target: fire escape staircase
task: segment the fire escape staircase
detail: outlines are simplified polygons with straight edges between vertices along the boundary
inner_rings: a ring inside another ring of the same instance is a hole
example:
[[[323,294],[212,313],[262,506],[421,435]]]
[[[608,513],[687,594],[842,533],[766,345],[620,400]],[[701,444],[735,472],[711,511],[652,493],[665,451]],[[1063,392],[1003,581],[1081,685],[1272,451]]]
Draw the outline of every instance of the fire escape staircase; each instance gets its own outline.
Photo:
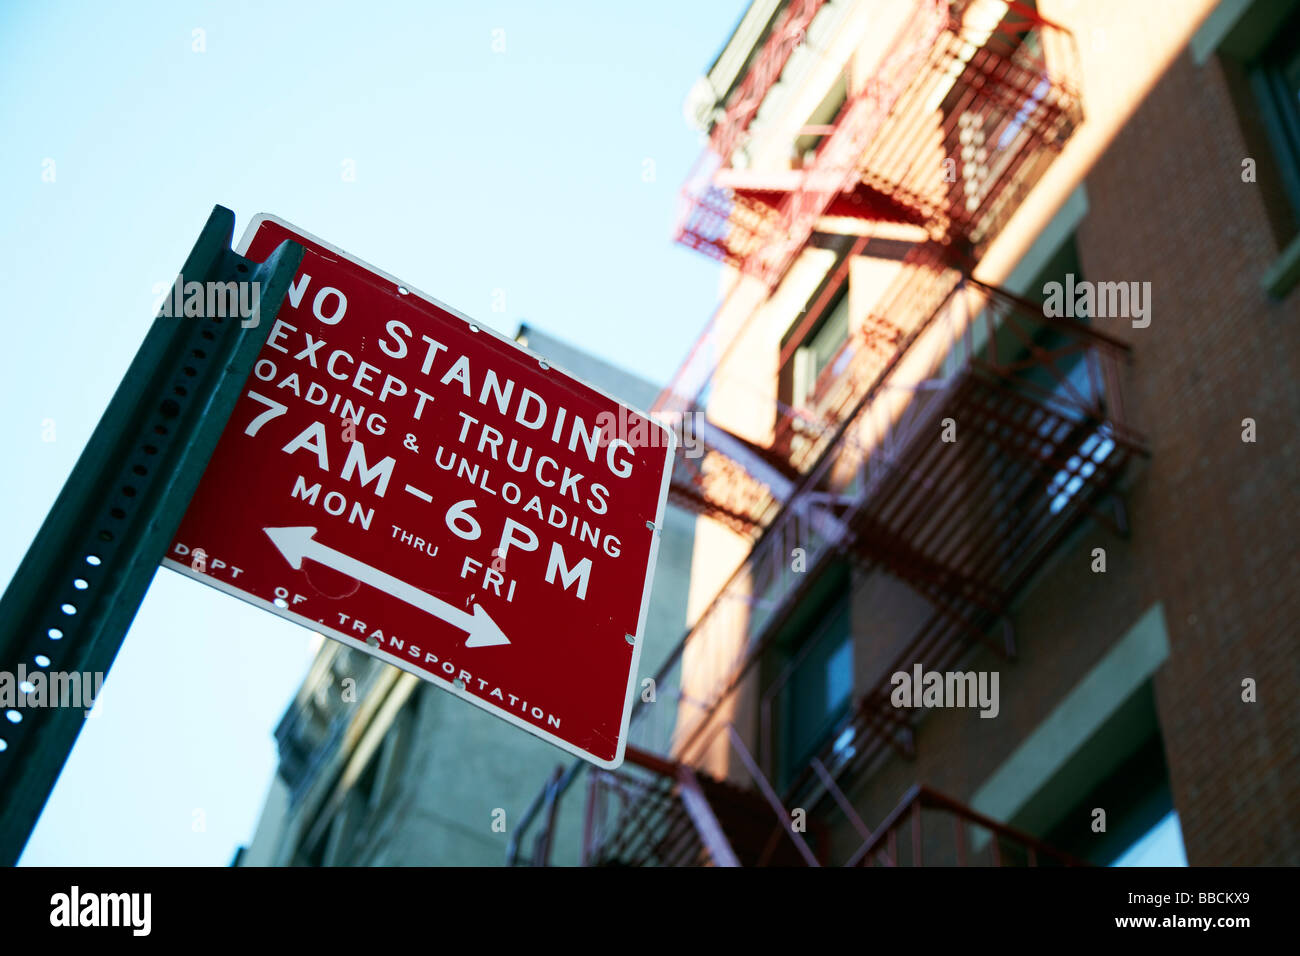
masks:
[[[775,288],[815,232],[838,232],[834,219],[914,225],[920,262],[950,265],[972,262],[995,236],[1082,119],[1072,36],[1017,0],[918,0],[869,80],[850,94],[811,159],[798,169],[763,171],[735,164],[756,112],[823,4],[807,0],[790,4],[712,129],[709,144],[683,190],[677,240]],[[681,411],[695,399],[739,329],[716,314],[659,400],[657,409]]]
[[[762,171],[732,165],[756,110],[731,108],[711,132],[710,144],[687,183],[677,240],[775,286],[825,216],[915,224],[946,243],[961,238],[978,250],[995,234],[1019,199],[1082,119],[1078,96],[1068,78],[1073,68],[1067,34],[1017,0],[919,0],[870,78],[846,100],[810,160],[799,169]],[[747,106],[767,92],[780,76],[771,67],[790,41],[788,33],[777,30],[737,96]],[[1049,73],[1041,46],[1047,37],[1064,41],[1052,44],[1055,72]],[[796,4],[799,21],[821,4]]]
[[[801,827],[798,816],[776,802],[765,779],[756,777],[762,789],[747,788],[644,752],[631,750],[627,760],[637,771],[597,771],[589,780],[582,863],[589,866],[648,866],[793,867],[829,865],[829,836],[818,820]],[[1089,865],[1022,831],[992,819],[931,788],[915,784],[874,830],[867,829],[829,777],[827,783],[852,819],[862,841],[841,863],[845,866],[991,865],[996,866],[1084,866]]]
[[[808,846],[793,830],[783,839],[781,821],[774,819],[774,810],[761,792],[725,781],[693,768],[634,749],[628,752],[627,761],[636,771],[594,773],[589,783],[588,818],[584,846],[584,861],[587,865],[654,866],[803,866],[816,857],[800,855]]]
[[[1119,480],[1131,460],[1146,453],[1142,437],[1127,424],[1120,385],[1127,346],[1082,322],[1045,317],[1038,305],[973,279],[972,266],[1082,118],[1072,76],[1072,38],[1015,0],[920,0],[870,82],[851,95],[809,165],[776,176],[730,167],[758,107],[822,3],[791,2],[713,131],[711,147],[688,186],[679,240],[775,288],[810,237],[834,217],[916,226],[919,237],[867,319],[831,359],[804,408],[775,405],[770,448],[728,433],[704,416],[698,396],[747,320],[723,328],[716,315],[656,404],[656,411],[694,422],[702,454],[687,459],[683,442],[671,481],[672,500],[752,538],[752,550],[654,678],[663,699],[634,709],[625,769],[590,771],[583,859],[611,865],[818,865],[826,860],[827,814],[840,811],[862,840],[851,865],[919,865],[924,862],[1077,863],[1025,835],[918,784],[874,831],[864,824],[838,784],[867,773],[886,749],[911,756],[913,713],[890,704],[888,675],[922,661],[930,671],[950,666],[979,643],[1008,658],[1016,653],[1008,605],[1054,548],[1087,515],[1125,530]],[[821,573],[842,561],[898,579],[926,600],[930,615],[883,666],[808,764],[779,795],[763,773],[773,751],[761,728],[757,761],[719,713]],[[953,350],[919,381],[898,374],[914,343],[945,325],[953,329]],[[719,781],[693,767],[723,733],[754,787]],[[854,241],[800,327],[805,332],[868,239]],[[938,814],[949,818],[951,838],[938,839],[920,823]],[[789,807],[807,810],[807,833],[792,830]],[[805,555],[804,573],[791,574],[790,555]],[[1006,11],[996,23],[980,21],[991,8]],[[939,440],[948,423],[956,427],[955,441]],[[947,157],[955,176],[936,175]]]

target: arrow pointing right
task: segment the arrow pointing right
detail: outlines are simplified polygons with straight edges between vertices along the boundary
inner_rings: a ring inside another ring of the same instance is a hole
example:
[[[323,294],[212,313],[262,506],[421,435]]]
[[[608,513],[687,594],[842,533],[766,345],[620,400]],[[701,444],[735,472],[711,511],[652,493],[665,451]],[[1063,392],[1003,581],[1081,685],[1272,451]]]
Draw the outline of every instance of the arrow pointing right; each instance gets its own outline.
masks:
[[[296,569],[301,568],[303,559],[308,558],[356,579],[438,618],[467,633],[466,648],[507,645],[511,643],[482,606],[475,603],[472,615],[397,578],[327,546],[315,540],[316,527],[297,527],[262,528],[289,564]]]

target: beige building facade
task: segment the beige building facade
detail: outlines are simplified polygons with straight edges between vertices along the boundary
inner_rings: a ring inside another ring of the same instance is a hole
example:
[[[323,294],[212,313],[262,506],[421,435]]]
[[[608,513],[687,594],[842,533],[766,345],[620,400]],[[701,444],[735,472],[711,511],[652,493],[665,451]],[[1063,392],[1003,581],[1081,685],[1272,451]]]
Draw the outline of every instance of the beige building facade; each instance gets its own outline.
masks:
[[[581,771],[561,801],[584,804],[581,860],[587,864],[844,865],[927,863],[1296,863],[1300,855],[1293,800],[1300,778],[1300,726],[1284,686],[1300,660],[1291,632],[1300,608],[1293,542],[1300,531],[1286,475],[1295,473],[1300,243],[1300,11],[1286,0],[1039,0],[755,0],[686,104],[709,144],[685,188],[679,240],[720,262],[723,299],[656,408],[672,414],[705,413],[720,442],[690,477],[698,513],[686,631],[634,716],[630,759],[621,771]],[[548,833],[545,813],[532,814],[527,832]]]

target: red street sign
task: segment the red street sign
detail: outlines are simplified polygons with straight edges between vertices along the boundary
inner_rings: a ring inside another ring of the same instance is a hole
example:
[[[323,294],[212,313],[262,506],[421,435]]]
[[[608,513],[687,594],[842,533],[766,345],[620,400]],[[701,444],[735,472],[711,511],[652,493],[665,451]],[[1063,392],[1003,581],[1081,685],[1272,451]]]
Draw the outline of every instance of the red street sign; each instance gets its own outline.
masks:
[[[181,572],[395,665],[605,768],[621,765],[675,441],[674,433],[502,336],[273,216],[254,219],[238,251],[259,260],[288,238],[305,246],[303,262],[164,563]]]

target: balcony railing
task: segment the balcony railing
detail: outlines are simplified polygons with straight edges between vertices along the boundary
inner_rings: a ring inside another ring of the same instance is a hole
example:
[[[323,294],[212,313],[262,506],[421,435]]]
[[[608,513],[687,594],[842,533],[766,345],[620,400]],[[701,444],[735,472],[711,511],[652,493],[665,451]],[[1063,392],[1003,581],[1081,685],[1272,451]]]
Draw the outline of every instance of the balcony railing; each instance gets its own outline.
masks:
[[[809,26],[826,0],[792,0],[781,13],[745,76],[728,98],[721,117],[715,123],[710,134],[711,149],[718,155],[729,156],[745,134],[749,125],[771,88],[778,80],[791,55],[803,40]]]
[[[859,401],[781,513],[656,676],[658,700],[635,708],[629,732],[632,746],[680,763],[697,760],[718,730],[714,715],[770,644],[775,631],[821,571],[843,558],[895,575],[930,600],[933,612],[853,707],[816,758],[781,797],[786,805],[815,807],[833,795],[825,783],[862,773],[885,746],[909,752],[911,716],[890,704],[888,674],[920,662],[941,670],[979,641],[1005,653],[1009,645],[987,636],[1004,619],[1009,602],[1060,540],[1087,514],[1105,517],[1098,507],[1143,443],[1125,418],[1119,370],[1128,353],[1120,342],[1076,321],[1046,318],[1032,303],[968,281],[953,291],[930,325],[937,335],[946,322],[964,331],[923,380],[908,383],[886,375]],[[944,418],[958,424],[955,443],[939,440]],[[794,549],[802,549],[803,570],[792,568]]]
[[[1037,179],[1051,154],[1060,150],[1082,116],[1074,80],[1074,55],[1067,34],[1020,5],[997,0],[919,0],[871,79],[846,101],[810,163],[778,183],[756,173],[750,186],[744,173],[720,177],[729,157],[717,154],[703,162],[688,184],[678,240],[775,285],[824,216],[833,215],[923,224],[935,239],[963,237],[977,249],[996,233],[1021,193]],[[1051,70],[1042,51],[1046,45],[1054,52]]]
[[[828,215],[918,225],[936,246],[976,256],[996,235],[1082,119],[1073,37],[1014,0],[919,0],[869,82],[848,99],[807,167],[777,176],[728,170],[730,155],[707,151],[685,186],[677,239],[775,287]],[[709,376],[751,319],[718,311],[656,403],[658,409],[680,411],[694,403]],[[888,315],[884,301],[874,314]]]
[[[877,381],[840,425],[813,468],[742,564],[655,676],[657,700],[635,707],[629,731],[630,746],[674,763],[692,764],[719,734],[718,708],[736,689],[820,572],[844,558],[900,578],[929,600],[933,612],[889,661],[875,662],[878,681],[860,691],[850,712],[780,798],[785,806],[846,808],[833,783],[864,774],[887,746],[906,754],[911,748],[911,714],[891,705],[888,675],[918,663],[941,671],[979,642],[1005,654],[1014,646],[1005,618],[1010,601],[1062,539],[1087,514],[1106,520],[1100,505],[1113,491],[1130,458],[1144,452],[1143,440],[1126,419],[1120,373],[1128,347],[1078,321],[1047,318],[1034,304],[969,280],[954,290],[926,327],[933,334],[960,329],[955,348],[938,350],[926,378],[906,380],[898,367]],[[760,754],[770,777],[772,743],[760,732]],[[957,425],[956,442],[940,440],[945,418]],[[802,570],[792,567],[794,549],[802,549]],[[1002,624],[1002,640],[989,638]]]
[[[883,129],[897,101],[919,72],[950,19],[947,0],[921,0],[875,75],[860,93],[847,101],[834,122],[833,132],[820,143],[814,162],[800,175],[798,186],[789,190],[743,190],[716,185],[717,174],[729,161],[729,155],[706,154],[687,184],[677,241],[764,279],[770,286],[781,277],[792,258],[808,239],[817,220],[837,197],[853,189],[860,178],[859,161],[866,146]]]
[[[673,726],[673,742],[687,740],[693,723],[733,686],[770,630],[824,564],[837,556],[857,555],[876,562],[925,588],[942,608],[940,623],[968,631],[977,627],[972,616],[984,604],[1002,602],[1034,565],[1034,554],[1051,543],[1066,525],[1090,510],[1142,442],[1125,420],[1118,368],[1127,353],[1123,345],[1077,322],[1044,318],[1032,304],[969,282],[955,290],[924,328],[960,325],[972,308],[979,312],[931,377],[908,381],[898,373],[898,358],[826,438],[820,458],[732,578],[698,620],[662,673],[695,703],[681,707]],[[975,337],[982,330],[985,343],[1009,336],[1029,351],[1026,360],[981,353]],[[1068,341],[1050,353],[1033,344],[1033,329],[1056,328]],[[957,443],[939,443],[940,420],[950,417],[962,423]],[[646,705],[633,713],[633,741],[653,709]],[[959,506],[964,516],[943,526],[940,515]],[[690,682],[678,683],[682,658],[690,659]],[[1013,502],[1023,520],[1006,527]],[[806,571],[791,570],[797,548]],[[662,741],[646,740],[637,744],[654,750]],[[1073,365],[1073,380],[1062,370]]]
[[[931,238],[916,245],[860,331],[831,359],[805,408],[776,407],[774,453],[789,465],[782,494],[750,500],[746,528],[759,536],[752,550],[656,674],[657,701],[635,706],[629,731],[629,749],[676,768],[697,764],[725,725],[735,748],[740,738],[720,713],[821,574],[842,560],[901,580],[927,599],[933,613],[903,645],[883,675],[916,661],[936,670],[981,642],[1007,654],[1013,646],[1006,614],[1010,601],[1074,525],[1111,498],[1127,462],[1145,448],[1125,418],[1120,370],[1128,351],[1120,342],[1079,322],[1045,318],[1039,306],[962,276],[1079,122],[1069,37],[1016,3],[997,0],[922,0],[868,88],[849,100],[811,165],[783,196],[741,186],[723,192],[712,182],[720,160],[715,156],[684,226],[687,242],[775,284],[826,214],[920,224]],[[728,858],[711,845],[708,814],[691,813],[690,786],[672,774],[592,774],[590,859],[698,862]],[[768,783],[772,745],[764,736],[751,775],[769,804],[825,809],[836,804],[871,847],[863,862],[899,861],[893,819],[875,833],[886,844],[876,845],[835,782],[866,771],[884,746],[910,752],[912,715],[891,706],[880,682],[861,690],[836,732],[779,799]],[[729,314],[727,329],[713,322],[655,406],[662,411],[689,412],[717,361],[748,320]],[[908,820],[930,807],[975,823],[979,815],[925,790],[909,795]],[[959,429],[955,443],[939,439],[949,420]],[[564,776],[562,790],[583,771],[576,767]],[[989,638],[1002,624],[1004,640]]]
[[[822,370],[803,408],[778,407],[774,429],[773,450],[787,459],[791,467],[802,472],[817,461],[838,427],[852,410],[855,402],[894,368],[918,336],[923,333],[951,297],[961,278],[961,272],[948,266],[946,250],[934,242],[915,245],[901,263],[897,274],[880,298],[879,303],[846,340]],[[785,365],[798,342],[794,340],[781,354],[780,363]]]
[[[1048,845],[1032,836],[977,812],[953,799],[922,785],[913,785],[896,807],[847,862],[851,866],[921,866],[925,865],[958,866],[1088,866],[1086,862]],[[937,817],[947,817],[942,830],[925,830],[922,821]]]
[[[861,841],[856,848],[834,860],[825,820],[815,818],[800,826],[784,806],[770,807],[762,793],[667,764],[652,769],[638,766],[614,772],[587,768],[586,807],[581,862],[585,866],[926,866],[1085,866],[1089,864],[922,784],[913,785],[875,830],[868,829],[849,807],[848,812]],[[520,822],[520,831],[536,830],[534,845],[548,848],[556,818],[553,812],[530,811]],[[547,865],[544,850],[528,861],[511,854],[511,864]]]

